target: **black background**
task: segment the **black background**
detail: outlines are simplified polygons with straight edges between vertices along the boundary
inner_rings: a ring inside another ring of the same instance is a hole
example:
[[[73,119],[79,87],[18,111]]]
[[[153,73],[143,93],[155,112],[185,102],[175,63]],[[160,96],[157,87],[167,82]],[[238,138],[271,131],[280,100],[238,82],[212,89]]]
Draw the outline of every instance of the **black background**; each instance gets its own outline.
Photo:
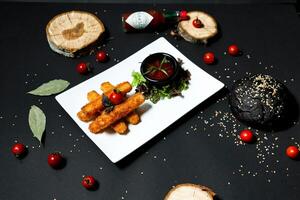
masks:
[[[0,2],[3,1],[9,1],[14,2],[12,1],[19,2],[68,2],[77,3],[75,2],[84,3],[120,3],[124,4],[129,3],[183,3],[188,4],[195,3],[200,4],[198,3],[217,4],[222,4],[227,3],[231,4],[250,3],[294,3],[298,0],[71,0],[73,1],[67,0],[0,0]]]
[[[235,142],[240,140],[230,134],[223,133],[221,128],[209,125],[220,121],[216,119],[210,119],[216,111],[229,112],[225,89],[199,106],[139,150],[116,165],[111,162],[84,134],[52,97],[39,97],[27,95],[26,92],[49,80],[60,78],[70,81],[71,87],[109,68],[159,37],[164,36],[185,55],[202,68],[225,83],[227,87],[231,87],[233,81],[249,73],[265,73],[270,74],[284,82],[299,102],[300,98],[299,82],[300,78],[299,70],[300,62],[299,52],[300,32],[299,19],[296,15],[294,6],[288,5],[154,5],[80,4],[44,4],[2,3],[0,8],[1,24],[0,30],[1,74],[0,85],[1,89],[0,120],[0,174],[0,200],[47,199],[69,200],[80,199],[97,199],[114,200],[118,199],[143,200],[161,199],[173,185],[186,182],[201,184],[212,187],[222,200],[258,200],[265,199],[279,200],[283,199],[296,200],[300,198],[299,180],[300,174],[299,161],[293,161],[285,156],[285,148],[298,142],[300,128],[298,122],[292,127],[286,130],[274,133],[265,133],[258,131],[258,136],[263,142],[261,149],[273,143],[279,146],[271,151],[275,155],[267,155],[267,151],[261,151],[265,156],[265,162],[260,164],[261,158],[255,144],[237,146]],[[142,10],[151,7],[162,9],[174,9],[203,10],[211,14],[217,19],[222,34],[207,46],[187,43],[183,40],[177,42],[166,33],[153,33],[127,34],[122,32],[120,16],[122,12],[133,10]],[[44,30],[48,21],[58,13],[73,9],[86,10],[97,14],[104,23],[110,34],[110,38],[102,48],[110,54],[110,61],[104,64],[97,64],[93,56],[71,59],[53,53],[47,43]],[[28,112],[31,105],[37,105],[46,113],[47,121],[44,144],[40,147],[38,141],[32,137],[27,120]],[[52,170],[47,163],[47,154],[58,150],[66,156],[67,163],[64,169]],[[18,160],[10,153],[10,148],[16,140],[28,145],[29,153],[24,159]],[[98,190],[90,192],[85,190],[80,183],[83,175],[93,175],[100,183]],[[86,77],[76,73],[75,66],[82,61],[89,61],[94,67],[94,72]],[[234,58],[223,54],[230,43],[237,43],[243,50],[243,56]],[[201,57],[205,51],[213,51],[219,59],[218,64],[210,66],[203,64]],[[232,124],[237,124],[238,130],[246,127],[232,118],[226,123],[232,133]]]

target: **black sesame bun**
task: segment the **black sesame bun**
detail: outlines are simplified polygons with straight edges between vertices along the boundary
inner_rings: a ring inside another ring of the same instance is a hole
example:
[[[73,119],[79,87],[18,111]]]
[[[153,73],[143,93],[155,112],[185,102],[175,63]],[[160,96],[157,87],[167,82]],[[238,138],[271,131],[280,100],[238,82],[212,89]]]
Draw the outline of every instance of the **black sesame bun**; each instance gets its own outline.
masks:
[[[285,122],[290,110],[290,94],[285,86],[281,82],[268,75],[259,74],[243,78],[237,81],[233,87],[230,93],[229,98],[229,102],[233,113],[237,119],[255,128],[264,129],[268,129],[275,130],[281,123]]]

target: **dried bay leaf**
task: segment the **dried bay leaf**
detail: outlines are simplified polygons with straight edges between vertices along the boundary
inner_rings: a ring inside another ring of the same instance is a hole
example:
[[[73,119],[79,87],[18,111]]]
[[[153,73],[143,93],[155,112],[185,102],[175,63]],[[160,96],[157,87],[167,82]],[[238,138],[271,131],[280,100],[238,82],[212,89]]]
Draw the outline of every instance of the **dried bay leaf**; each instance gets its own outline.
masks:
[[[41,142],[43,134],[45,130],[46,122],[46,117],[43,111],[38,107],[34,105],[32,105],[30,110],[28,118],[29,126],[32,132],[34,137],[35,137]]]
[[[40,96],[48,96],[50,95],[59,93],[66,89],[69,85],[70,83],[68,81],[60,79],[55,79],[41,85],[37,88],[33,90],[28,92],[30,94]]]

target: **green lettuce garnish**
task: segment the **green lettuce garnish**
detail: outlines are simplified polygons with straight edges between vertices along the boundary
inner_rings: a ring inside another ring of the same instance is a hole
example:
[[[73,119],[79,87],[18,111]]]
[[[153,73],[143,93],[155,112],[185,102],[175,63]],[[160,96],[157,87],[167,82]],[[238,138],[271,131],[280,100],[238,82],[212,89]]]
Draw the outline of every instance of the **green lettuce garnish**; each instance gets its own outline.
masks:
[[[141,73],[133,71],[132,74],[133,79],[131,84],[135,87],[137,87],[137,86],[146,82],[146,80],[142,75]]]
[[[166,99],[167,98],[169,99],[176,96],[183,96],[181,91],[187,90],[189,86],[190,76],[190,75],[189,71],[185,70],[184,69],[179,80],[170,84],[165,86],[159,87],[154,86],[148,83],[142,75],[141,73],[133,71],[132,74],[133,79],[132,81],[132,85],[136,88],[136,92],[140,92],[144,94],[146,98],[150,100],[151,102],[156,103],[160,100]]]

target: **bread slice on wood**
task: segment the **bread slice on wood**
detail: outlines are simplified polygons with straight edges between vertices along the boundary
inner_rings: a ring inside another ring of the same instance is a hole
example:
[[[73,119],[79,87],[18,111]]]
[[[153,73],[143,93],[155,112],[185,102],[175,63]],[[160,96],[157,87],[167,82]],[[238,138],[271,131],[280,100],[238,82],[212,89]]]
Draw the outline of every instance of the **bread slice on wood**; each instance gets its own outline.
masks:
[[[200,185],[199,185],[187,183],[184,184],[180,184],[171,189],[167,194],[164,199],[165,200],[213,200],[215,194],[210,188]]]
[[[217,24],[214,18],[208,14],[204,12],[198,11],[190,11],[192,12],[188,12],[189,20],[184,20],[179,22],[178,25],[178,34],[182,37],[187,41],[189,42],[196,43],[200,42],[207,43],[208,39],[214,36],[218,33]],[[192,21],[196,19],[200,20],[203,26],[200,28],[195,28]]]
[[[71,11],[63,13],[56,16],[50,20],[46,27],[46,31],[47,39],[51,49],[56,52],[65,56],[70,57],[74,57],[79,55],[80,51],[88,47],[96,42],[105,31],[104,25],[99,18],[92,14],[87,12],[79,11]]]

